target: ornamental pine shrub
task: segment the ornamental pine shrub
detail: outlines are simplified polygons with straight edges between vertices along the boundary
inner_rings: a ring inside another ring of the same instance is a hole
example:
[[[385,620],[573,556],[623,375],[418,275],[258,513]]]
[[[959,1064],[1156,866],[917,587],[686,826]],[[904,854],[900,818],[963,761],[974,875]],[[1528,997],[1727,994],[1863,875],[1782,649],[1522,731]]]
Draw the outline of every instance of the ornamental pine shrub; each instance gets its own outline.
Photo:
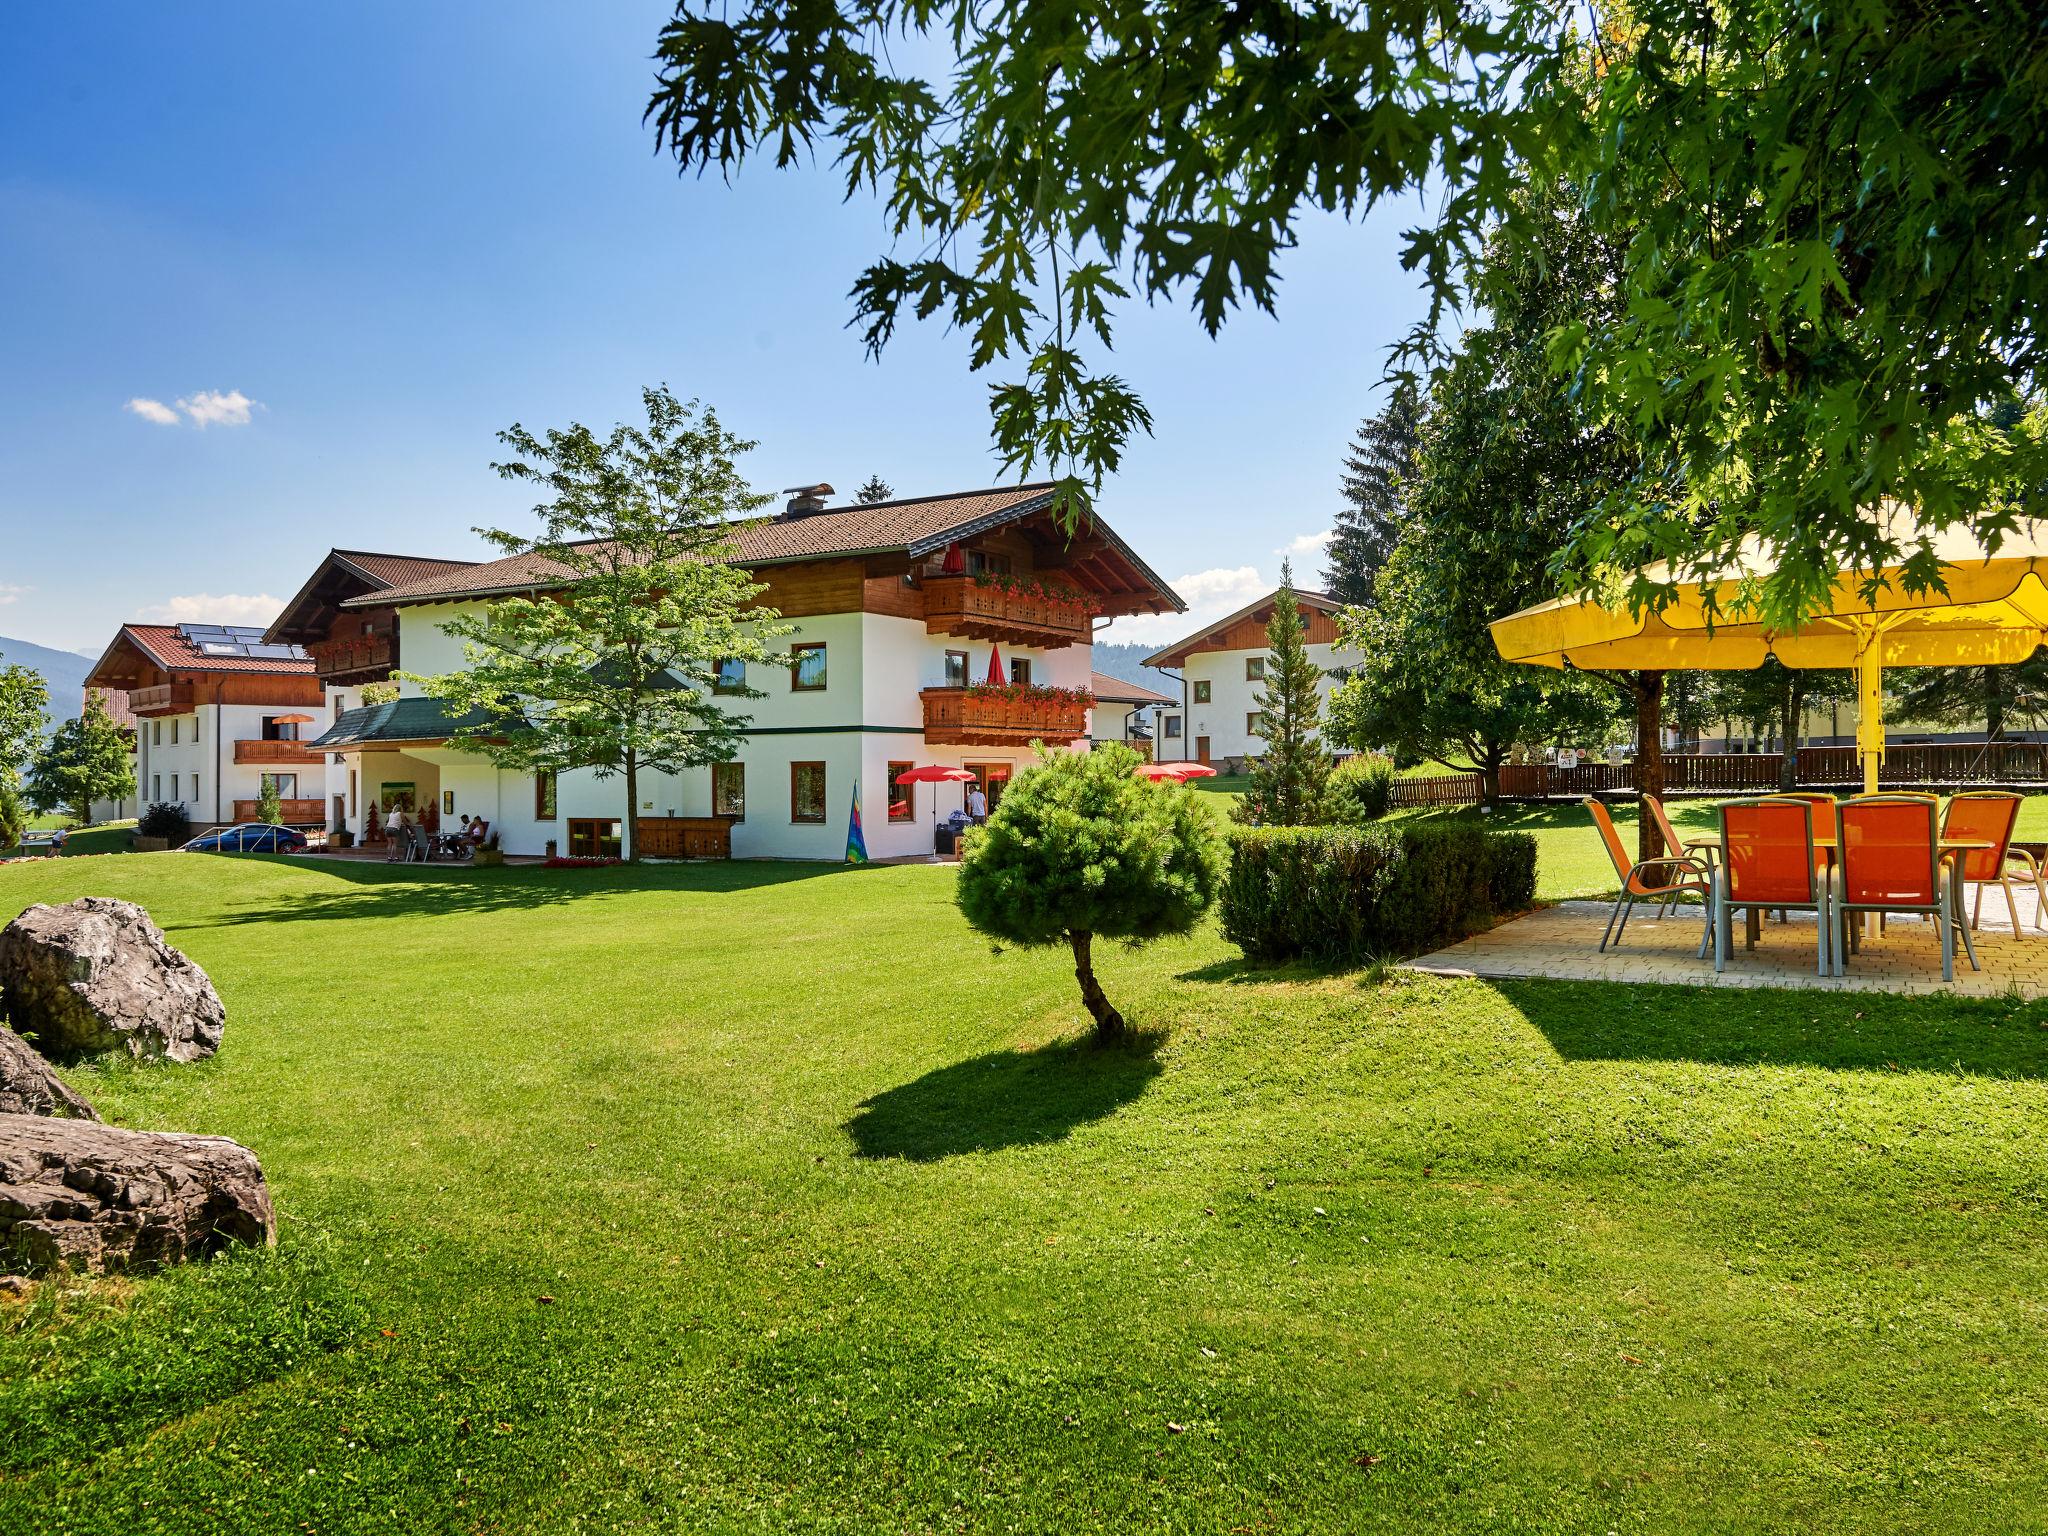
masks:
[[[1358,964],[1425,951],[1462,938],[1483,919],[1522,910],[1535,899],[1536,846],[1529,834],[1489,832],[1466,823],[1421,823],[1357,827],[1244,828],[1230,834],[1230,864],[1220,904],[1224,934],[1254,961],[1304,958],[1323,964]]]
[[[1098,1041],[1122,1034],[1126,1021],[1103,993],[1092,966],[1092,941],[1099,936],[1134,944],[1190,930],[1210,908],[1223,875],[1224,852],[1211,817],[1186,786],[1146,782],[1133,775],[1141,759],[1129,748],[1112,743],[1086,753],[1042,754],[1040,762],[1014,778],[986,825],[970,833],[961,861],[956,900],[972,927],[1001,941],[1029,947],[1063,944],[1071,949],[1084,1002],[1096,1024]]]

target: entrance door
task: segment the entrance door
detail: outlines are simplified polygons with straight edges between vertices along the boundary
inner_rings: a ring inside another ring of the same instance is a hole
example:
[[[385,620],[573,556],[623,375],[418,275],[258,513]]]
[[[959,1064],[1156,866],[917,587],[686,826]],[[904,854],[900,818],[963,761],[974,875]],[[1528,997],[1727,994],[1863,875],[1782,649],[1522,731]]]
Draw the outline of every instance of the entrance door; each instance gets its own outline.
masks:
[[[987,800],[990,813],[994,812],[1011,777],[1012,767],[1010,763],[969,763],[964,764],[965,769],[974,774]]]
[[[1210,764],[1210,738],[1206,735],[1196,736],[1196,743],[1197,761],[1201,764],[1206,765]]]
[[[332,798],[332,812],[331,829],[337,831],[344,829],[346,825],[346,801],[344,796],[336,793]]]

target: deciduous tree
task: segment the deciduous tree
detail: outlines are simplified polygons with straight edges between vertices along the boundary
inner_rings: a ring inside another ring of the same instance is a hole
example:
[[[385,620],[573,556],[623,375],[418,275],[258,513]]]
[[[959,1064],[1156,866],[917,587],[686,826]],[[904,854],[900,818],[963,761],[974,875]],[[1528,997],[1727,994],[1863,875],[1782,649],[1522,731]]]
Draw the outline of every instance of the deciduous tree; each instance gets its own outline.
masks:
[[[762,696],[743,681],[744,664],[781,661],[771,643],[789,630],[752,601],[762,588],[728,560],[734,523],[767,503],[742,478],[733,460],[754,445],[727,432],[710,409],[677,402],[665,386],[643,390],[646,425],[622,424],[603,437],[578,424],[537,437],[518,425],[498,435],[516,456],[493,467],[506,479],[540,489],[538,534],[477,530],[504,553],[528,556],[536,573],[533,592],[494,600],[480,613],[446,621],[442,627],[465,642],[466,667],[447,675],[412,678],[466,721],[451,739],[501,765],[535,773],[592,769],[599,778],[624,777],[628,857],[639,857],[640,775],[649,770],[673,773],[732,759],[749,718],[729,711],[723,699]]]
[[[0,666],[0,785],[18,791],[43,741],[48,701],[47,685],[39,672],[19,665]]]
[[[37,754],[28,783],[28,800],[38,812],[66,810],[79,822],[88,822],[94,800],[121,800],[137,790],[127,733],[111,719],[98,692],[88,690],[81,714],[61,723]]]
[[[1881,497],[1903,498],[1935,525],[1962,519],[1994,532],[2034,506],[2048,474],[2048,420],[2039,409],[2003,429],[1980,413],[1986,401],[2036,397],[2048,287],[2038,212],[2048,200],[2048,35],[2015,0],[1605,0],[1586,8],[1519,0],[1490,5],[1318,0],[1288,6],[1015,3],[992,9],[960,0],[682,1],[660,36],[648,121],[683,169],[733,171],[757,153],[792,166],[822,148],[852,194],[880,194],[895,248],[855,280],[855,318],[879,350],[903,318],[940,316],[970,337],[972,366],[1022,365],[991,392],[995,443],[1008,464],[1049,467],[1074,518],[1150,415],[1125,381],[1096,369],[1123,301],[1188,301],[1211,334],[1240,306],[1275,311],[1284,256],[1312,211],[1358,216],[1389,197],[1431,187],[1434,216],[1409,232],[1403,259],[1430,295],[1405,362],[1441,366],[1451,311],[1478,292],[1493,255],[1542,238],[1546,206],[1515,202],[1519,186],[1564,183],[1623,256],[1623,303],[1564,325],[1551,355],[1595,415],[1653,437],[1656,458],[1572,524],[1561,576],[1591,586],[1662,555],[1682,572],[1715,568],[1751,533],[1777,558],[1771,580],[1734,598],[1776,623],[1799,615],[1839,567],[1904,557],[1915,582],[1936,575],[1925,548],[1890,536],[1862,514]]]
[[[956,898],[970,925],[996,939],[1021,946],[1067,945],[1073,955],[1076,979],[1101,1041],[1123,1034],[1126,1021],[1103,991],[1095,973],[1093,943],[1099,937],[1134,944],[1189,931],[1207,911],[1220,889],[1225,856],[1213,818],[1186,787],[1152,784],[1134,776],[1140,756],[1118,743],[1086,753],[1050,753],[1013,780],[986,825],[970,834],[960,869]]]

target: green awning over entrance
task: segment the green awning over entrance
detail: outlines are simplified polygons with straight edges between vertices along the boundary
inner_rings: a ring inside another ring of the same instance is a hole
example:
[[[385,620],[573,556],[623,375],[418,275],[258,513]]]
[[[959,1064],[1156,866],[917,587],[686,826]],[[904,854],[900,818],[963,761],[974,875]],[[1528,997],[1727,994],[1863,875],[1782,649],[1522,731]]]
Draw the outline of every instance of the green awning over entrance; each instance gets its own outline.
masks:
[[[490,715],[480,708],[452,715],[442,700],[426,697],[408,697],[347,711],[320,737],[310,745],[318,751],[342,751],[382,743],[397,744],[404,743],[423,744],[443,742],[456,732],[489,723]]]

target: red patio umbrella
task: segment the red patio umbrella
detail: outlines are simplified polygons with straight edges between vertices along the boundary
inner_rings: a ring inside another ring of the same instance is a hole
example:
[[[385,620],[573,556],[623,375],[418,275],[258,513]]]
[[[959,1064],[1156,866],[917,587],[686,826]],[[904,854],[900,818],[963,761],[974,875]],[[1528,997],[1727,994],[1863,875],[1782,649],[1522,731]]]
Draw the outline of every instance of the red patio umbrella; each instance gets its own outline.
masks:
[[[974,782],[978,776],[972,772],[961,768],[938,765],[923,765],[914,767],[896,776],[895,783],[964,783]],[[934,812],[936,820],[936,797],[934,797]]]
[[[1166,780],[1180,781],[1179,764],[1169,763],[1146,762],[1138,765],[1133,769],[1134,776],[1156,782]]]
[[[1181,779],[1217,776],[1217,770],[1212,766],[1196,762],[1184,762],[1172,765]]]
[[[1001,664],[999,645],[992,641],[991,659],[986,681],[989,685],[1000,686],[1008,681]]]

